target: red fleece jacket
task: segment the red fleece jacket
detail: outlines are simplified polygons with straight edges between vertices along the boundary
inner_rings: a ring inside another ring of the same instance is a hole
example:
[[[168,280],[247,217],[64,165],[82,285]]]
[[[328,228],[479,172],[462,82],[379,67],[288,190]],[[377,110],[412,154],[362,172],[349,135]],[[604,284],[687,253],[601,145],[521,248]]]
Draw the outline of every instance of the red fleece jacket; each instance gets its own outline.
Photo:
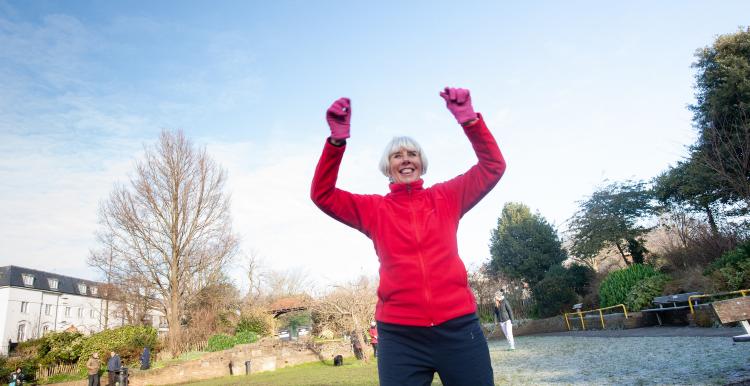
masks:
[[[413,326],[433,326],[476,311],[475,299],[468,285],[466,269],[458,253],[456,235],[460,218],[494,187],[505,171],[506,163],[494,139],[480,115],[476,122],[464,128],[479,161],[467,173],[425,189],[422,180],[407,184],[390,184],[390,193],[386,195],[357,195],[335,188],[339,168],[346,146],[336,147],[327,141],[315,172],[311,190],[311,198],[320,209],[337,220],[362,232],[372,240],[380,262],[380,280],[375,318],[382,322]]]

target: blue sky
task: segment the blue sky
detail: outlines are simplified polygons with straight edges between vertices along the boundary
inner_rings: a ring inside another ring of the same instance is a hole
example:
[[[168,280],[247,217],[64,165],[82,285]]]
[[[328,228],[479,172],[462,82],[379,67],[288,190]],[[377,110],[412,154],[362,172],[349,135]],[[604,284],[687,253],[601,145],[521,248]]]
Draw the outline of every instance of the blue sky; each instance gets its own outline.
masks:
[[[340,177],[341,187],[359,193],[386,193],[387,182],[376,169],[382,147],[394,135],[411,135],[420,141],[430,158],[431,168],[424,181],[429,185],[463,172],[475,162],[470,146],[437,94],[446,85],[470,88],[476,110],[482,112],[508,160],[508,171],[494,191],[462,220],[458,245],[466,265],[473,268],[488,258],[489,234],[505,201],[522,201],[562,229],[580,201],[606,180],[649,179],[682,158],[695,136],[687,106],[693,102],[694,51],[748,23],[749,1],[573,2],[495,2],[394,1],[374,2],[308,1],[172,1],[150,2],[57,1],[0,1],[0,182],[0,262],[88,277],[95,275],[84,263],[89,249],[96,247],[97,207],[116,183],[125,183],[145,144],[154,144],[161,129],[182,129],[198,146],[203,146],[228,171],[235,229],[242,238],[243,251],[263,256],[272,269],[303,269],[323,284],[376,273],[377,263],[370,240],[321,214],[308,199],[309,180],[328,131],[323,116],[330,102],[343,95],[353,99],[352,135]]]

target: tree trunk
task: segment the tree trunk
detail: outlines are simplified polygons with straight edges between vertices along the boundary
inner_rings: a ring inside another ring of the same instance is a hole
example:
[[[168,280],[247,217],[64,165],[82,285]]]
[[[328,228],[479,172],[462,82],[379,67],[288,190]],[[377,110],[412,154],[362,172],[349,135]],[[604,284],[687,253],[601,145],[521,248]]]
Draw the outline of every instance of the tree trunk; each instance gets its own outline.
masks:
[[[616,242],[615,245],[620,253],[625,263],[626,267],[631,265],[631,263],[629,262],[623,249],[619,242]]]
[[[181,328],[181,310],[178,293],[174,286],[171,290],[171,297],[169,301],[169,306],[167,318],[169,326],[168,325],[169,331],[168,335],[169,337],[169,350],[174,357],[180,354],[179,349],[182,337]]]
[[[718,235],[718,227],[717,227],[713,213],[709,205],[707,203],[704,208],[706,212],[708,221],[713,235]]]
[[[354,326],[354,339],[359,342],[361,351],[361,357],[364,362],[369,362],[369,356],[365,347],[366,343],[363,336],[361,327],[357,317],[352,313],[353,322]]]

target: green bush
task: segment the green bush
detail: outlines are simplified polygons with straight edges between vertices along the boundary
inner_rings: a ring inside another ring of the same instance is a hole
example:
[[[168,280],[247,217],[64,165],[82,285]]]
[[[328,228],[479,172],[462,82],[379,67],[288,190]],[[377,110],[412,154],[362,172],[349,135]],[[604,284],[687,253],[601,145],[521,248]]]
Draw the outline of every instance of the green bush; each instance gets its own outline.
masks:
[[[63,332],[50,332],[40,339],[42,342],[39,348],[38,357],[38,363],[46,366],[62,363],[74,363],[78,361],[86,338],[81,333]]]
[[[712,277],[718,282],[718,286],[721,290],[728,291],[735,291],[750,288],[750,260],[745,260],[737,263],[726,266],[713,273]]]
[[[243,313],[235,329],[235,333],[239,333],[245,331],[249,331],[261,336],[266,336],[270,335],[273,329],[272,326],[272,316],[262,311],[256,310],[250,310],[250,311]]]
[[[750,241],[738,245],[734,250],[723,253],[721,257],[711,263],[704,272],[705,275],[709,275],[716,271],[726,267],[737,267],[740,262],[746,261],[750,260]]]
[[[106,363],[109,354],[112,350],[119,355],[124,365],[134,366],[138,364],[140,355],[144,347],[154,348],[157,343],[157,332],[153,327],[139,326],[124,326],[119,328],[102,331],[85,339],[78,362],[79,369],[83,372],[86,370],[85,364],[88,359],[94,352],[98,352],[103,363]]]
[[[600,307],[607,307],[625,303],[630,292],[634,286],[644,279],[659,274],[652,266],[640,264],[635,264],[623,269],[611,272],[607,276],[602,282],[599,291]]]
[[[707,275],[714,281],[714,285],[720,290],[725,291],[734,291],[750,287],[750,242],[746,242],[741,244],[736,248],[723,254],[720,258],[711,263],[704,272]]]
[[[8,377],[13,370],[14,369],[10,369],[8,358],[3,356],[0,356],[0,382],[3,382],[8,379]]]
[[[639,311],[650,306],[654,297],[662,295],[664,287],[669,278],[668,276],[662,274],[658,274],[646,278],[635,284],[631,289],[627,296],[624,303],[629,311]]]
[[[572,304],[576,303],[577,296],[570,283],[564,275],[553,274],[546,276],[531,289],[536,303],[536,307],[535,314],[543,318],[558,315],[568,309]]]
[[[206,351],[212,352],[224,350],[232,348],[235,344],[235,337],[225,334],[215,334],[208,339]]]
[[[254,342],[258,341],[258,335],[255,333],[251,331],[243,331],[238,333],[237,333],[234,338],[235,338],[235,345],[238,344],[245,344],[254,343]]]

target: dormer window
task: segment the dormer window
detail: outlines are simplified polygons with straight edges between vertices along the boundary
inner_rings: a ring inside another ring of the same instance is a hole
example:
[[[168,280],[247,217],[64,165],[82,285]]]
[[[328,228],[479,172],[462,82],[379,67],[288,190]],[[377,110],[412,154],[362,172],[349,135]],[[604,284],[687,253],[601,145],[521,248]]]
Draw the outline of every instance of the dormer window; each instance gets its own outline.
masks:
[[[97,295],[98,289],[97,287],[92,287],[94,286],[90,287],[90,291],[92,295]]]
[[[34,283],[34,276],[30,274],[22,274],[22,276],[23,282],[25,286],[33,287]]]
[[[78,289],[79,293],[84,294],[86,294],[86,288],[87,288],[86,284],[82,283],[79,283],[78,285]]]
[[[58,279],[54,278],[48,278],[48,280],[49,288],[52,290],[58,290],[58,286],[59,282]]]

